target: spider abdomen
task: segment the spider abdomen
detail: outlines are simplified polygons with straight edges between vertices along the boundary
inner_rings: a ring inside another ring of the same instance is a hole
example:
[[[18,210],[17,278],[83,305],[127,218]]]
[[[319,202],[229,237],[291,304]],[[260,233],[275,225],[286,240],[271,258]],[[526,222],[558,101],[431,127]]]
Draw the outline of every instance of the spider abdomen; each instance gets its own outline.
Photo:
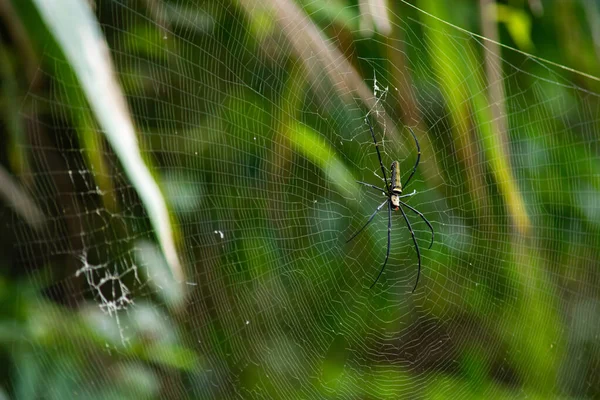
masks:
[[[402,189],[400,169],[400,165],[398,161],[393,161],[390,168],[391,170],[391,191],[396,194],[402,194]]]
[[[401,177],[400,170],[400,166],[398,161],[393,161],[390,168],[391,170],[391,177],[390,200],[392,204],[392,208],[395,210],[398,210],[400,206],[400,201],[399,197],[402,193]]]

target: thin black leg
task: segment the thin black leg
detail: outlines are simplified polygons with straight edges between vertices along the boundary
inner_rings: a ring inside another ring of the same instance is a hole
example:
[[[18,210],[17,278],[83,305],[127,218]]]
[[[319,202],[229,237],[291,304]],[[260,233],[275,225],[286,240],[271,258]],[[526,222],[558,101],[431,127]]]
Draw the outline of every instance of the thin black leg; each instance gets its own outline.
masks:
[[[375,285],[382,274],[384,270],[388,260],[390,252],[391,242],[391,238],[392,216],[392,211],[391,206],[389,200],[388,202],[388,220],[387,243],[387,248],[385,260],[377,277],[373,283],[370,287],[370,289]]]
[[[386,190],[380,188],[374,185],[359,181],[356,181],[356,182],[365,186],[367,186],[385,194],[386,192]]]
[[[429,248],[430,249],[434,241],[434,230],[431,224],[430,223],[423,214],[411,206],[401,201],[400,200],[400,204],[408,208],[421,217],[426,224],[427,224],[431,231],[432,236],[431,241]]]
[[[369,127],[375,146],[377,153],[378,158],[383,175],[385,181],[386,191],[387,193],[389,186],[387,178],[387,177],[379,149],[378,143],[377,143],[373,128],[368,116],[365,119]]]
[[[415,245],[416,253],[417,251],[418,263],[418,272],[416,282],[414,287],[412,291],[414,293],[417,287],[419,281],[421,269],[421,259],[420,252],[413,229],[401,205],[399,208],[403,216],[412,236],[413,241]]]
[[[411,193],[398,196],[398,198],[403,198],[413,196],[415,193],[416,195],[416,190],[412,190],[414,191],[412,192]]]
[[[416,162],[412,171],[405,183],[404,182],[403,188],[406,188],[411,179],[415,173],[420,160],[421,152],[418,140],[412,128],[408,126],[407,127],[411,133],[415,141],[416,146],[418,151],[417,156]]]
[[[361,232],[366,228],[373,219],[377,213],[385,204],[389,202],[389,199],[386,198],[386,199],[375,211],[370,217],[366,223],[353,235],[345,242],[348,243],[353,239]]]

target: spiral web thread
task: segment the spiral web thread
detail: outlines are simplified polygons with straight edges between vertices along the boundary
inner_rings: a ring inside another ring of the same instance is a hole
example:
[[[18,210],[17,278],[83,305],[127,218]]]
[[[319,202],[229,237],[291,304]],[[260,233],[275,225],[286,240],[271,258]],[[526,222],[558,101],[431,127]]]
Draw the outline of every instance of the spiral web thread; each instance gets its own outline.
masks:
[[[385,9],[392,23],[390,37],[367,35],[357,7],[340,8],[353,16],[347,38],[330,38],[336,27],[320,3],[306,3],[301,20],[286,20],[289,3],[239,1],[145,3],[99,0],[96,9],[147,158],[151,160],[174,213],[189,285],[185,285],[184,313],[171,312],[168,274],[148,267],[158,257],[144,209],[109,148],[102,148],[107,171],[93,170],[85,159],[86,147],[70,123],[64,81],[49,98],[29,93],[35,112],[28,114],[42,138],[55,131],[50,144],[32,139],[30,150],[36,166],[51,164],[55,170],[37,169],[31,176],[39,183],[35,196],[51,220],[41,240],[23,232],[18,240],[24,259],[65,266],[63,275],[53,277],[51,291],[75,307],[103,311],[106,347],[124,352],[127,363],[140,362],[123,348],[164,343],[184,347],[202,360],[167,390],[170,397],[337,398],[408,398],[430,395],[531,397],[553,395],[589,396],[600,391],[600,382],[590,371],[597,369],[600,358],[598,253],[600,214],[599,104],[593,81],[562,69],[505,47],[494,59],[498,81],[486,82],[483,57],[487,42],[407,6]],[[344,243],[384,199],[379,193],[354,185],[355,179],[383,186],[373,142],[363,118],[371,115],[386,168],[399,159],[405,179],[414,164],[416,150],[405,124],[413,127],[422,147],[421,162],[408,190],[418,192],[407,202],[425,214],[435,229],[436,241],[428,251],[429,229],[416,215],[408,213],[422,253],[422,277],[416,292],[411,294],[417,271],[416,251],[401,215],[394,212],[390,260],[380,282],[369,290],[385,256],[387,219],[385,207],[368,228],[350,244]],[[305,28],[301,41],[317,43],[308,57],[285,29],[315,20],[319,26],[316,40]],[[493,106],[479,103],[493,85],[504,87],[504,109],[485,121],[481,116]],[[112,379],[103,354],[91,351],[88,378]],[[358,85],[339,79],[346,71],[339,56],[351,59]],[[157,335],[142,341],[137,335],[149,328],[141,322],[145,316],[159,326]],[[505,155],[510,171],[507,182],[494,169],[496,158]],[[506,130],[493,131],[501,140],[489,143],[481,131],[504,123]],[[520,220],[510,202],[525,207]],[[82,383],[74,383],[82,393],[93,390]],[[97,181],[112,181],[109,193]],[[50,70],[39,73],[51,82]]]

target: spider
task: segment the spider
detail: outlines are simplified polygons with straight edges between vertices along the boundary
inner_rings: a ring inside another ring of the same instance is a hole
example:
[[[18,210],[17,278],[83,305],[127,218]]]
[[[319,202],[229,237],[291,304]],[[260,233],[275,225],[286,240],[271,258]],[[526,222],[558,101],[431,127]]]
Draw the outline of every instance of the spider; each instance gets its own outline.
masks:
[[[370,288],[374,286],[382,275],[388,260],[390,252],[392,219],[392,210],[396,211],[400,210],[410,232],[415,246],[418,260],[418,271],[416,281],[412,293],[416,290],[419,281],[421,269],[421,257],[419,247],[412,227],[403,208],[405,207],[412,211],[423,219],[431,231],[432,236],[429,248],[432,246],[434,239],[434,229],[430,223],[421,212],[401,200],[403,198],[413,196],[416,192],[416,190],[408,194],[402,194],[403,187],[401,183],[400,169],[400,165],[398,161],[393,161],[390,168],[391,178],[388,183],[386,172],[382,160],[378,145],[371,122],[370,121],[368,115],[365,120],[369,127],[375,146],[385,185],[385,189],[360,181],[356,182],[360,184],[381,192],[386,196],[386,200],[380,205],[376,209],[365,224],[346,241],[347,244],[352,240],[368,226],[377,214],[387,203],[388,211],[387,248],[385,260],[377,277]],[[412,171],[405,183],[404,188],[406,187],[415,173],[420,160],[421,153],[419,143],[413,130],[408,127],[415,141],[417,149],[417,157],[416,162]]]

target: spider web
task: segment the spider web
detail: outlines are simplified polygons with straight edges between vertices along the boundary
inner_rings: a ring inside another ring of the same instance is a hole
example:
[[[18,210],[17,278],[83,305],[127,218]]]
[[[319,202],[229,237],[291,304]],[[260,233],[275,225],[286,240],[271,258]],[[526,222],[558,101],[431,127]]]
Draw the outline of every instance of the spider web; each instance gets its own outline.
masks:
[[[48,370],[58,358],[62,368],[40,381],[50,385],[65,375],[64,392],[92,396],[195,398],[397,398],[444,397],[503,398],[592,397],[600,394],[599,294],[600,202],[597,80],[506,48],[459,29],[406,4],[364,13],[359,7],[307,2],[301,8],[290,1],[137,2],[100,0],[95,7],[146,156],[172,209],[188,285],[171,282],[143,207],[108,146],[86,143],[69,115],[77,110],[68,100],[68,83],[43,66],[38,73],[49,82],[60,80],[47,97],[30,90],[31,111],[25,113],[35,133],[29,145],[34,167],[29,178],[37,182],[33,194],[51,222],[41,235],[19,228],[17,243],[32,280],[55,305],[39,299],[40,322],[72,357],[35,347],[26,361]],[[383,263],[387,245],[387,212],[383,209],[370,226],[349,244],[344,243],[386,198],[355,183],[356,179],[383,187],[380,167],[365,118],[370,115],[388,174],[391,161],[399,160],[404,181],[415,163],[416,151],[407,126],[413,127],[422,149],[421,163],[406,192],[417,191],[407,202],[425,214],[435,230],[435,243],[428,249],[430,233],[423,220],[406,210],[421,249],[422,271],[419,287],[411,294],[418,270],[415,248],[401,214],[394,212],[390,258],[380,281],[369,290]],[[90,153],[100,148],[104,171],[92,166]],[[60,68],[61,61],[47,55],[44,64]],[[86,127],[101,138],[101,130],[89,123]],[[78,310],[76,322],[68,311]],[[138,384],[124,383],[133,376]]]

